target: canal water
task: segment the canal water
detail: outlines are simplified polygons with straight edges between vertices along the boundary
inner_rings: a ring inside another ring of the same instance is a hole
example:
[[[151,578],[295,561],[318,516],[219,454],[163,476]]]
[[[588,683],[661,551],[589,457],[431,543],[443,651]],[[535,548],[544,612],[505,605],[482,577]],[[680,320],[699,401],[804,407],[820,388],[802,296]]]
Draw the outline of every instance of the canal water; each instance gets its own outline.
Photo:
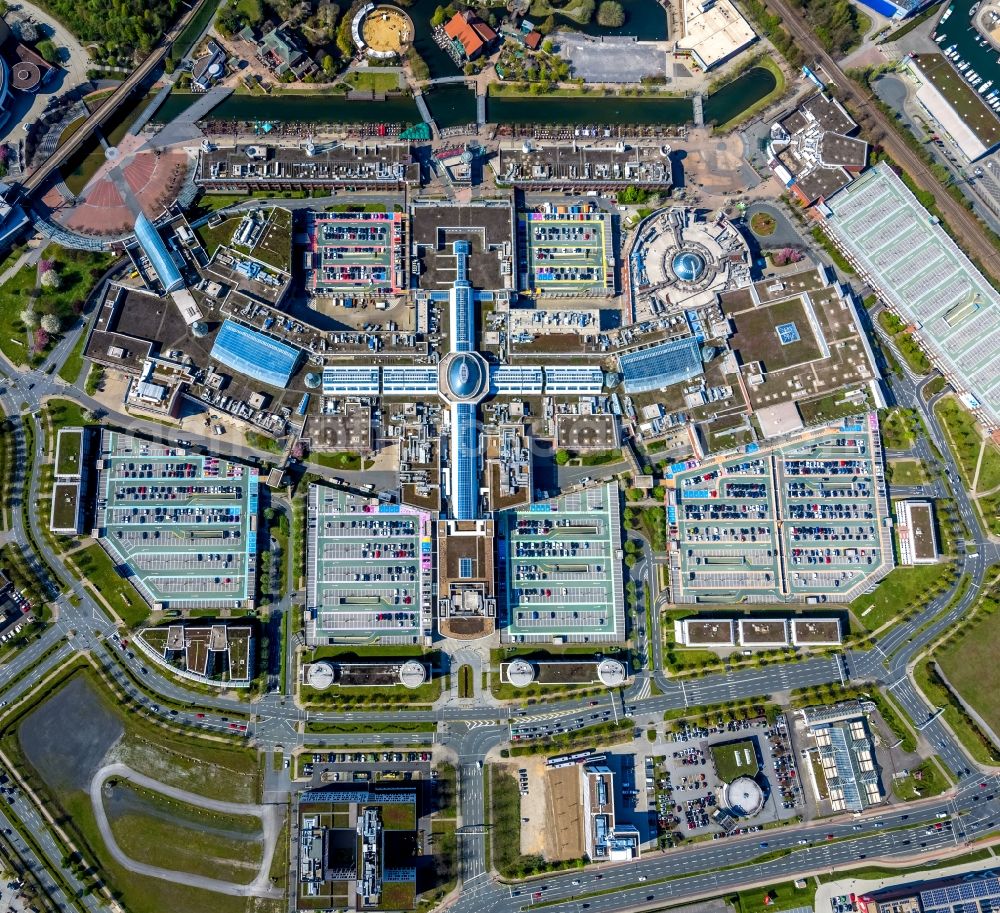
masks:
[[[691,122],[693,111],[691,98],[661,97],[615,97],[595,95],[572,97],[544,96],[515,97],[491,96],[487,103],[487,118],[492,124],[617,125],[623,124],[676,126]],[[413,99],[407,96],[391,96],[382,102],[350,101],[341,96],[286,95],[271,97],[232,95],[211,112],[211,119],[266,123],[415,123],[420,119]],[[775,76],[765,68],[755,67],[705,100],[704,109],[706,122],[725,123],[775,89]],[[430,89],[425,95],[428,107],[440,128],[475,123],[475,95],[463,85],[453,84]],[[157,112],[156,121],[165,123],[175,117],[194,101],[196,95],[172,93]]]
[[[957,65],[964,62],[970,63],[965,73],[974,71],[986,80],[993,80],[995,87],[1000,80],[1000,53],[987,42],[984,47],[981,43],[985,40],[973,24],[972,17],[972,9],[981,5],[975,0],[956,0],[950,5],[951,13],[945,21],[937,27],[936,34],[939,39],[938,45],[942,53],[953,45],[958,56],[952,58],[952,64]]]

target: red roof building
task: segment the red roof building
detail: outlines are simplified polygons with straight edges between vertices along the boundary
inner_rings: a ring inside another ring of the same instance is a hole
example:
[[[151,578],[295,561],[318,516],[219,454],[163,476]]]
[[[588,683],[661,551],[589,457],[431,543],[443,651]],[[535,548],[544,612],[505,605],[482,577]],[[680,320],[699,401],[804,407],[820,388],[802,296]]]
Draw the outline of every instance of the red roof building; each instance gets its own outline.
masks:
[[[444,28],[446,35],[451,39],[460,43],[467,59],[474,59],[491,45],[497,38],[496,32],[488,25],[480,20],[471,11],[465,11],[454,15]]]

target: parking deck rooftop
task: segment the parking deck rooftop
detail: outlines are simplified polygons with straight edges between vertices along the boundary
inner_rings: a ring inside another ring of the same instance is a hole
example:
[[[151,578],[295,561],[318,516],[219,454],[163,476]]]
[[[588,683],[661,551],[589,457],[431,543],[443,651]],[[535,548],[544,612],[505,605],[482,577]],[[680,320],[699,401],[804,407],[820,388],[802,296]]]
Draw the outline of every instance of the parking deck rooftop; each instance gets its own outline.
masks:
[[[147,441],[107,429],[102,434],[99,457],[97,521],[101,543],[149,604],[169,608],[253,608],[254,602],[257,544],[258,470],[217,457],[189,454],[182,448]]]
[[[306,276],[306,287],[315,295],[334,297],[373,294],[397,294],[406,288],[404,261],[405,239],[405,216],[401,213],[325,213],[314,215],[309,227],[311,263]]]
[[[501,633],[503,641],[518,643],[551,642],[603,643],[625,640],[622,570],[619,555],[622,541],[618,485],[609,483],[499,514],[497,520],[499,575],[505,582],[500,599]]]
[[[430,514],[404,506],[384,504],[321,485],[312,485],[309,492],[307,575],[306,636],[309,645],[341,643],[374,644],[416,644],[431,633],[432,542]]]
[[[520,265],[522,289],[535,294],[574,295],[612,295],[614,291],[614,260],[611,215],[599,210],[562,212],[530,212],[521,214],[518,220],[519,246],[524,258]]]
[[[673,601],[706,603],[848,601],[887,574],[893,562],[876,414],[872,412],[863,422],[817,429],[774,448],[711,461],[695,466],[683,463],[673,475],[668,496],[668,528],[676,550],[671,552],[671,584]]]

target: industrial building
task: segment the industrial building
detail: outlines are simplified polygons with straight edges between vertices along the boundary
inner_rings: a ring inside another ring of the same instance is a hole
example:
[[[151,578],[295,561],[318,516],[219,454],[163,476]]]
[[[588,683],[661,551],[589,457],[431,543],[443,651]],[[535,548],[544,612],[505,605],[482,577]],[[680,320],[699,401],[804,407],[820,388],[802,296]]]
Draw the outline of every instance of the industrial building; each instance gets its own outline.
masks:
[[[919,202],[887,163],[879,163],[820,207],[824,228],[862,278],[869,282],[886,305],[911,327],[930,357],[988,428],[1000,426],[1000,350],[994,340],[1000,329],[1000,297],[957,244]]]
[[[697,65],[703,70],[707,71],[730,59],[756,41],[757,35],[744,17],[730,0],[682,0],[680,5],[682,12],[682,33],[677,38],[675,44],[678,51],[689,53]]]
[[[62,427],[57,436],[49,530],[57,534],[76,535],[83,532],[84,512],[84,498],[89,466],[89,431],[82,427]]]
[[[165,626],[146,628],[134,636],[133,643],[151,660],[167,668],[174,674],[198,683],[221,687],[249,688],[254,677],[256,640],[254,626],[241,622],[203,619],[198,621],[175,622]]]
[[[897,523],[896,528],[900,552],[900,563],[907,566],[911,565],[935,563],[938,559],[938,551],[933,503],[929,501],[906,499],[895,502],[895,511]]]

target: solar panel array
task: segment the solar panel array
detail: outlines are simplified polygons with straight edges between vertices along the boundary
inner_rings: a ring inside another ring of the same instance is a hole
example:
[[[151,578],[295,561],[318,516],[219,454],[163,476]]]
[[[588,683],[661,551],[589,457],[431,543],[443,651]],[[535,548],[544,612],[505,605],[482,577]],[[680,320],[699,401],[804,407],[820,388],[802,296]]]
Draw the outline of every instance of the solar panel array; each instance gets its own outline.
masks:
[[[951,237],[935,222],[890,167],[883,162],[828,200],[827,228],[885,300],[905,320],[915,325],[921,340],[960,389],[972,394],[996,422],[1000,422],[1000,346],[994,343],[1000,328],[1000,298]]]
[[[505,366],[491,366],[490,373],[491,392],[502,394],[539,395],[543,392],[543,370],[539,367],[534,367],[503,365]]]
[[[703,372],[700,348],[696,337],[690,336],[657,344],[643,349],[619,355],[619,367],[623,375],[626,393],[641,393],[666,387],[695,377]]]
[[[211,358],[236,371],[272,387],[282,389],[286,387],[298,364],[302,351],[245,325],[226,318],[216,337],[211,353]]]
[[[564,394],[597,395],[602,391],[604,383],[604,374],[600,367],[575,366],[544,367],[545,394]]]
[[[380,390],[379,375],[379,367],[350,366],[325,367],[322,376],[322,393],[327,396],[346,395],[378,395]]]
[[[427,367],[421,366],[406,366],[402,367],[382,367],[382,395],[431,395],[436,394],[438,387],[438,369],[434,366]]]
[[[924,913],[981,913],[990,913],[997,908],[1000,897],[1000,879],[990,871],[986,876],[919,892]]]

